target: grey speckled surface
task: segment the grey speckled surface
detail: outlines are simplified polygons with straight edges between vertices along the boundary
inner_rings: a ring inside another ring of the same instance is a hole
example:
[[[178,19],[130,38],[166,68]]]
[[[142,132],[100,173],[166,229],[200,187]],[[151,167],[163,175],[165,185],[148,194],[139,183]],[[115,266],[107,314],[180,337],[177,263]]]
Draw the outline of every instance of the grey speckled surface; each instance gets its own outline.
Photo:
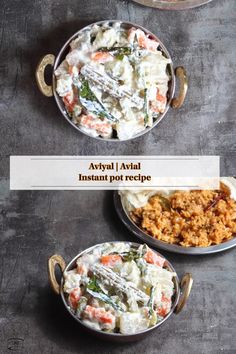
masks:
[[[167,354],[218,354],[223,353],[232,354],[236,352],[235,324],[236,292],[235,272],[236,256],[235,249],[216,255],[191,257],[164,253],[173,264],[180,277],[186,272],[191,272],[194,278],[194,286],[187,306],[180,315],[175,315],[156,331],[141,342],[121,345],[106,343],[90,337],[82,331],[75,320],[69,316],[61,301],[51,290],[48,283],[46,268],[47,257],[55,253],[62,254],[68,262],[80,251],[96,243],[111,240],[134,240],[117,218],[113,206],[112,193],[99,191],[93,192],[86,191],[77,193],[68,191],[54,192],[25,192],[9,192],[7,180],[2,179],[0,186],[1,195],[0,202],[0,221],[1,225],[0,270],[0,353],[8,354],[8,347],[18,348],[17,353],[24,354],[40,353],[61,354],[77,353],[90,354],[120,353]]]
[[[179,255],[166,254],[173,263],[180,276],[186,271],[192,272],[195,281],[193,291],[188,305],[184,311],[167,322],[157,331],[141,342],[128,345],[114,345],[102,342],[87,336],[67,314],[59,299],[51,293],[47,280],[46,263],[47,257],[56,252],[61,253],[67,261],[82,249],[101,241],[133,239],[117,219],[112,203],[112,195],[108,192],[9,192],[9,155],[14,154],[198,154],[218,154],[222,156],[221,171],[223,176],[236,174],[235,78],[236,60],[235,50],[236,0],[216,0],[204,7],[184,12],[161,12],[139,6],[131,2],[118,0],[54,1],[45,0],[1,1],[0,15],[2,27],[0,34],[1,58],[0,74],[1,78],[0,127],[1,151],[0,176],[0,284],[0,353],[6,354],[14,351],[21,354],[107,353],[214,354],[232,354],[236,352],[236,328],[235,319],[236,297],[235,267],[236,261],[235,250],[211,256],[193,258]],[[106,18],[131,20],[147,27],[159,36],[169,49],[176,65],[183,64],[190,74],[190,86],[186,104],[178,111],[170,111],[161,124],[148,135],[125,144],[99,143],[78,133],[64,120],[52,99],[47,99],[39,93],[34,81],[34,72],[38,59],[46,53],[56,53],[67,38],[85,24]]]
[[[0,176],[8,176],[9,154],[86,154],[154,154],[164,155],[179,154],[216,154],[222,156],[221,171],[222,175],[234,175],[236,171],[236,126],[235,121],[236,107],[235,92],[236,86],[235,82],[236,60],[235,50],[236,14],[236,0],[215,0],[209,4],[193,10],[175,12],[161,11],[144,7],[130,1],[113,0],[55,1],[24,0],[21,4],[18,0],[3,1],[0,11],[2,26],[0,46],[2,51],[0,76],[2,84],[0,110],[1,157]],[[175,66],[184,65],[189,74],[189,90],[185,105],[179,111],[170,110],[162,122],[149,134],[127,143],[113,143],[99,142],[76,131],[65,121],[52,98],[46,98],[39,93],[34,80],[34,72],[38,61],[44,54],[51,53],[57,54],[64,43],[71,35],[86,24],[107,18],[133,21],[147,27],[159,37],[170,51]]]

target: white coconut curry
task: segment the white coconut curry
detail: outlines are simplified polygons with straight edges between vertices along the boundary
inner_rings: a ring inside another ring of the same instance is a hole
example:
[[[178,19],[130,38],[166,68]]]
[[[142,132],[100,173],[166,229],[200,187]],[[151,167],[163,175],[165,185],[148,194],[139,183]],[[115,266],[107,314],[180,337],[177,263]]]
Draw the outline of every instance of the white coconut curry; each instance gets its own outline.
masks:
[[[165,260],[146,245],[141,245],[137,248],[126,242],[119,242],[117,243],[105,243],[97,246],[87,253],[85,253],[77,259],[75,268],[64,273],[64,291],[70,310],[85,324],[94,329],[113,333],[132,334],[145,330],[155,325],[166,317],[170,311],[172,306],[172,298],[174,294],[174,287],[173,278],[176,274],[166,269]]]
[[[56,92],[62,97],[66,110],[73,122],[77,125],[86,133],[94,137],[128,139],[133,137],[148,127],[152,127],[156,118],[165,111],[167,101],[168,83],[170,79],[168,72],[168,64],[172,61],[164,56],[157,41],[137,28],[124,29],[118,21],[111,25],[107,23],[100,25],[93,25],[82,31],[70,44],[70,50],[65,59],[55,71],[56,81]]]

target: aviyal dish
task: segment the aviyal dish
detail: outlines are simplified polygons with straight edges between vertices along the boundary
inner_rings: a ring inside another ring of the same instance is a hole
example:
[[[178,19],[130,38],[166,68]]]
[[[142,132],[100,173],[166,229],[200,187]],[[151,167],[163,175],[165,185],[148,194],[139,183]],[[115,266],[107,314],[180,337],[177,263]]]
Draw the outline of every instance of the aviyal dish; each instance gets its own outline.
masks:
[[[104,336],[121,337],[128,340],[153,329],[165,321],[173,311],[180,312],[190,292],[192,280],[190,275],[186,275],[183,282],[183,296],[180,300],[180,291],[177,274],[166,259],[146,245],[142,245],[126,242],[107,242],[93,247],[81,253],[66,267],[63,259],[59,256],[52,256],[49,260],[49,272],[50,280],[54,290],[58,293],[60,292],[64,303],[71,314],[78,322],[91,331]],[[57,284],[54,271],[56,263],[62,267],[63,275],[61,285]]]
[[[40,62],[36,71],[36,77],[39,88],[43,94],[49,97],[53,95],[64,117],[78,130],[94,138],[113,141],[133,139],[149,131],[164,117],[170,106],[177,109],[183,104],[187,90],[187,77],[183,67],[177,67],[176,76],[180,79],[179,97],[174,98],[175,88],[175,75],[172,61],[168,52],[159,39],[143,27],[128,22],[114,21],[101,21],[86,27],[74,34],[64,45],[56,59],[52,54],[46,55]],[[47,85],[44,78],[44,73],[46,65],[53,65],[52,86]]]
[[[120,21],[112,24],[106,23],[100,26],[96,24],[92,26],[86,31],[81,32],[70,44],[70,50],[65,59],[55,71],[56,81],[56,91],[63,100],[67,111],[74,123],[79,125],[82,130],[94,137],[100,136],[104,138],[110,138],[114,136],[121,140],[131,138],[148,127],[152,127],[154,119],[166,110],[168,83],[170,79],[168,69],[171,59],[164,56],[157,41],[140,29],[132,27],[128,30],[122,27]]]
[[[75,266],[77,267],[65,273],[65,281],[63,289],[67,297],[68,304],[71,310],[85,323],[89,326],[99,330],[110,331],[125,334],[132,334],[146,329],[155,325],[159,322],[170,312],[174,288],[174,284],[172,279],[176,274],[164,268],[165,259],[159,256],[145,245],[141,245],[138,249],[132,247],[127,243],[115,244],[104,244],[95,248],[91,252],[78,258]]]

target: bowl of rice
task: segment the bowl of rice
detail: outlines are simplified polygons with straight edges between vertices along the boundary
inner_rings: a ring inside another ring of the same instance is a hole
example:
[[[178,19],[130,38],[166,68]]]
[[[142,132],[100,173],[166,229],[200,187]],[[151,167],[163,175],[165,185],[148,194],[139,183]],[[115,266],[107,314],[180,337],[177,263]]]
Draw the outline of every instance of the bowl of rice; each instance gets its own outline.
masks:
[[[220,187],[218,190],[171,190],[167,190],[159,191],[155,190],[143,191],[131,191],[127,190],[116,192],[114,194],[115,207],[119,217],[130,231],[137,237],[154,247],[177,253],[188,254],[204,254],[220,252],[236,246],[236,180],[232,177],[221,178]]]

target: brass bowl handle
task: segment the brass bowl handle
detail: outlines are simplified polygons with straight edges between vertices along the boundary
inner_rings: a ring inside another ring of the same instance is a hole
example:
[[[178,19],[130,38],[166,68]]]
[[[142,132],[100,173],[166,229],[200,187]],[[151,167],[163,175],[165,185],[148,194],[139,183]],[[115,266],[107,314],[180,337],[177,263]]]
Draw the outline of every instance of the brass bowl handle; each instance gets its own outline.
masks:
[[[191,274],[190,273],[186,273],[183,277],[181,281],[180,286],[181,293],[179,301],[175,309],[175,313],[177,314],[182,310],[186,303],[189,297],[191,290],[193,282],[193,279]]]
[[[181,107],[183,105],[186,95],[188,87],[188,80],[186,72],[184,68],[185,67],[180,66],[175,69],[175,74],[176,76],[179,80],[180,85],[179,92],[178,96],[172,99],[171,103],[171,107],[176,109]]]
[[[60,293],[60,286],[57,281],[56,279],[55,272],[55,268],[58,264],[62,272],[64,272],[66,265],[64,259],[59,255],[52,255],[48,260],[48,268],[49,280],[52,288],[55,293],[58,294]]]
[[[49,97],[53,96],[53,90],[51,85],[47,85],[45,81],[45,77],[44,75],[46,66],[50,65],[53,66],[55,61],[55,56],[52,54],[47,54],[41,59],[37,66],[35,76],[36,74],[36,81],[39,89],[45,96]]]

